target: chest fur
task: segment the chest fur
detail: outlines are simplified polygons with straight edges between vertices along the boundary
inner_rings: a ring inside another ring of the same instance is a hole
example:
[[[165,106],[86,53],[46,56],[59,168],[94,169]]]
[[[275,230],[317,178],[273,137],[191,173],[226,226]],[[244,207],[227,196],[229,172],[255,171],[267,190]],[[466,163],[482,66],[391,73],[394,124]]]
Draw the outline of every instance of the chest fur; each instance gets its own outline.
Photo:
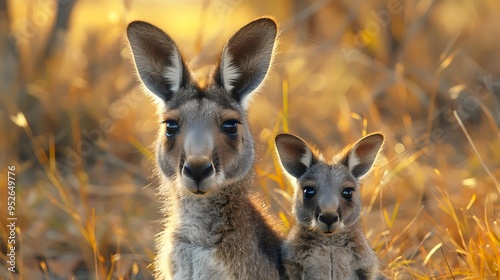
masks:
[[[229,279],[227,273],[228,269],[221,260],[217,258],[217,245],[222,238],[223,228],[226,218],[214,207],[202,202],[193,201],[193,202],[177,203],[178,208],[171,212],[166,224],[165,230],[159,235],[158,242],[158,254],[156,262],[157,274],[162,275],[159,279]]]
[[[217,256],[217,244],[222,237],[221,233],[215,232],[210,229],[216,227],[211,221],[207,220],[200,221],[197,216],[184,219],[181,223],[170,223],[159,239],[158,246],[159,250],[157,260],[157,266],[163,270],[161,273],[165,275],[165,279],[198,279],[208,280],[209,279],[231,279],[227,274],[228,270],[224,263]]]
[[[316,246],[311,248],[303,256],[302,264],[303,268],[303,279],[322,279],[326,280],[341,279],[355,279],[355,276],[353,266],[355,260],[352,252],[343,248],[328,246]]]
[[[162,279],[169,279],[172,274],[174,279],[256,279],[257,275],[261,279],[279,279],[277,267],[277,261],[265,253],[259,245],[262,240],[272,239],[269,235],[261,236],[256,228],[260,230],[266,227],[264,221],[260,219],[257,213],[248,201],[239,200],[237,205],[232,203],[228,200],[220,199],[216,201],[211,201],[204,207],[202,203],[184,204],[170,216],[164,232],[159,236],[157,266],[168,277]],[[274,251],[279,251],[279,242],[276,240]],[[265,248],[269,248],[267,242]]]
[[[225,267],[224,263],[219,260],[216,255],[216,249],[207,247],[203,247],[197,244],[182,242],[177,242],[172,244],[171,251],[168,255],[171,262],[173,279],[201,279],[205,280],[212,279],[231,279],[227,273],[228,269]]]
[[[289,239],[284,246],[285,267],[291,280],[304,279],[312,280],[341,279],[359,279],[359,275],[371,275],[371,269],[374,261],[370,248],[365,248],[364,244],[358,244],[351,242],[340,242],[334,241],[335,245],[329,244],[325,240],[314,242],[317,240],[297,240]]]

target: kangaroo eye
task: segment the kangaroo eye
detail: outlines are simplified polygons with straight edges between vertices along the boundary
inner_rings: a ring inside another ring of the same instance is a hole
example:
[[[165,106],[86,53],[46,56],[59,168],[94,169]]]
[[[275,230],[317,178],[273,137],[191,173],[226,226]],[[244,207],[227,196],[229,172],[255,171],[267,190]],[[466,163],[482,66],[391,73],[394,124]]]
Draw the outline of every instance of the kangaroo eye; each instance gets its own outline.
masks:
[[[168,120],[166,122],[165,120],[166,126],[166,135],[167,137],[171,137],[175,135],[179,130],[179,125],[176,121]]]
[[[354,191],[355,191],[354,188],[345,188],[343,189],[341,194],[343,198],[349,201],[351,201],[352,200]]]
[[[316,193],[316,191],[314,187],[304,187],[303,189],[303,193],[304,199],[310,199],[314,197]]]
[[[222,131],[230,136],[236,136],[238,131],[238,126],[237,126],[239,122],[236,120],[226,120],[222,125]]]

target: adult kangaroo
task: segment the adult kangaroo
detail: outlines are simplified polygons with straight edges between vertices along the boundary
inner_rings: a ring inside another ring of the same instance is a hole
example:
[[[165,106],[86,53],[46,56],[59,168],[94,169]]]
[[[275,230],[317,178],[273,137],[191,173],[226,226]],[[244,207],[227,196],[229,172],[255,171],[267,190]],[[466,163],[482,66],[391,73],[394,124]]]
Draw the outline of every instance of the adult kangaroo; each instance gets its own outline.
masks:
[[[271,65],[277,34],[277,26],[274,20],[269,18],[260,18],[244,26],[231,37],[223,49],[219,61],[213,70],[208,83],[203,86],[195,80],[173,40],[160,29],[146,22],[136,21],[129,24],[127,33],[139,77],[145,87],[157,100],[161,124],[156,145],[156,159],[161,179],[160,194],[164,197],[165,227],[158,237],[158,253],[155,263],[155,278],[163,279],[279,279],[283,273],[280,255],[281,237],[266,220],[265,214],[252,200],[254,152],[253,140],[248,125],[247,112],[250,99],[262,83]]]

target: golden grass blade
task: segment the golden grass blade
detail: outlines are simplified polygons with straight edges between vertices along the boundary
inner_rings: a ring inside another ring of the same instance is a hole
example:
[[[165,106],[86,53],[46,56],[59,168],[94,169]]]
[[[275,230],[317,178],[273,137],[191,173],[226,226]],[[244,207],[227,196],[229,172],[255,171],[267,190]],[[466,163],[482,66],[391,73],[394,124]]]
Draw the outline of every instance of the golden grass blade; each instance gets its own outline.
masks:
[[[154,156],[149,149],[145,146],[137,139],[131,135],[129,135],[128,134],[127,139],[145,158],[150,159],[154,159]]]
[[[455,117],[466,137],[469,143],[480,162],[483,167],[488,175],[494,183],[497,190],[500,194],[500,184],[498,181],[489,169],[488,167],[479,153],[470,135],[465,127],[456,110],[454,110],[453,113]]]
[[[477,197],[476,194],[473,194],[467,206],[466,207],[467,210],[469,210],[472,206],[476,200]]]
[[[20,127],[25,128],[28,126],[27,121],[23,113],[22,112],[18,112],[15,116],[13,115],[9,117],[12,122],[13,122]]]
[[[443,245],[441,241],[440,243],[439,243],[431,249],[424,259],[424,260],[423,264],[426,265],[427,265],[427,264],[429,260],[436,251],[441,248],[442,244]]]
[[[284,226],[288,229],[290,229],[291,225],[286,215],[281,211],[279,212],[279,216],[281,220],[282,221]]]
[[[289,131],[288,121],[289,109],[289,102],[288,97],[289,93],[288,82],[287,80],[283,80],[282,84],[283,90],[282,89],[283,101],[283,110],[282,117],[283,131],[286,133],[290,132]]]

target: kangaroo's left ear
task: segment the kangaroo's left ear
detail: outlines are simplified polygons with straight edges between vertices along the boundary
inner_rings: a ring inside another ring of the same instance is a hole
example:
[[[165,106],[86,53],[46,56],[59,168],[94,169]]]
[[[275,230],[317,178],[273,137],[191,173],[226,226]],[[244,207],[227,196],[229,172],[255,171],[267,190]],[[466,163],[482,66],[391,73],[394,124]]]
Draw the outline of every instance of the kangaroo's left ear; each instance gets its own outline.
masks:
[[[369,173],[370,170],[375,161],[384,141],[384,136],[379,133],[375,133],[364,137],[354,144],[348,153],[346,161],[346,165],[351,173],[355,178],[360,179]]]
[[[247,108],[253,92],[257,90],[264,80],[272,62],[277,33],[277,24],[272,18],[260,18],[244,26],[231,37],[222,51],[221,59],[214,75],[215,82],[221,86],[230,94],[232,98],[241,103],[245,109]]]

